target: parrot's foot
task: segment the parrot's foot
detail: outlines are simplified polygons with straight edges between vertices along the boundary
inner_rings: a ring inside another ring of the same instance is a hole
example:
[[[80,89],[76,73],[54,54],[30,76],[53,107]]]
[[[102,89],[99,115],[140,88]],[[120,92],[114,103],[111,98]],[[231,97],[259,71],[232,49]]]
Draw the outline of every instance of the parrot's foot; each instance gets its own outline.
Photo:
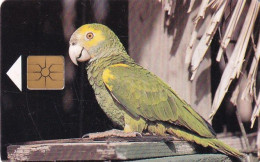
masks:
[[[127,133],[122,130],[113,129],[111,130],[103,132],[91,133],[90,133],[83,135],[82,138],[87,138],[94,139],[108,137],[113,137],[111,136],[116,137],[142,137],[141,133],[137,132],[131,132]]]

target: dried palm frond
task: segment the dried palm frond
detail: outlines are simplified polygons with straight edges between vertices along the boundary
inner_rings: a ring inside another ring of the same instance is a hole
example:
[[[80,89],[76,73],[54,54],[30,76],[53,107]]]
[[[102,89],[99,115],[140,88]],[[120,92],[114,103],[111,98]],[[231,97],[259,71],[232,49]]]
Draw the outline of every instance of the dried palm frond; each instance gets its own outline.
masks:
[[[244,91],[242,97],[242,99],[245,99],[245,97],[248,93],[251,97],[252,95],[255,99],[256,101],[256,94],[255,96],[256,90],[256,85],[255,87],[256,81],[255,83],[256,79],[257,69],[259,64],[260,54],[260,34],[258,38],[258,43],[257,48],[255,54],[254,58],[253,56],[253,61],[252,61],[250,69],[248,74],[247,83],[246,89]]]
[[[234,10],[232,14],[232,16],[228,25],[227,30],[226,28],[225,33],[221,42],[221,47],[219,49],[216,60],[219,62],[223,53],[223,52],[227,47],[230,41],[232,35],[235,30],[236,27],[239,19],[241,15],[245,5],[246,0],[238,0],[238,1]]]
[[[197,37],[198,33],[197,28],[198,22],[202,19],[204,19],[206,11],[208,7],[209,0],[202,0],[202,3],[201,3],[199,11],[194,21],[194,29],[192,33],[192,34],[188,47],[186,51],[185,64],[190,64],[192,56],[192,53],[195,41]],[[190,4],[188,11],[188,13],[189,13],[191,9],[194,4],[194,1],[191,1]]]
[[[209,6],[213,9],[214,9],[218,10],[225,1],[226,0],[211,0],[208,5]]]
[[[231,52],[231,56],[227,55],[227,63],[222,74],[221,79],[214,96],[211,113],[209,119],[210,123],[217,111],[225,96],[233,80],[238,79],[239,81],[232,95],[231,102],[237,106],[237,117],[239,119],[239,124],[244,137],[247,133],[245,132],[240,114],[242,112],[249,112],[244,119],[249,120],[250,115],[252,113],[251,120],[251,127],[253,127],[256,118],[260,116],[260,91],[256,98],[256,82],[260,56],[260,34],[258,37],[258,42],[253,60],[251,60],[252,49],[254,49],[254,39],[257,38],[253,34],[259,34],[259,30],[253,33],[256,21],[259,11],[259,2],[256,0],[247,1],[251,3],[250,4],[245,0],[237,0],[235,4],[228,0],[202,0],[199,11],[195,19],[193,32],[188,46],[186,52],[185,63],[190,64],[192,73],[191,80],[193,80],[200,65],[203,60],[206,53],[217,30],[224,26],[226,24],[219,24],[223,20],[224,14],[229,12],[225,10],[229,5],[232,9],[229,11],[232,18],[225,20],[228,24],[226,28],[221,28],[224,34],[223,38],[220,32],[220,47],[217,54],[216,61],[220,62],[222,56],[226,49],[233,46],[232,45],[228,46],[230,43],[231,37],[238,35],[238,38],[234,48]],[[205,17],[206,11],[209,7],[214,10],[214,12],[211,18],[210,22],[198,44],[195,46],[199,28],[198,25]],[[260,125],[258,128],[258,156],[260,159]],[[250,102],[253,102],[252,98],[255,98],[255,105],[253,113],[251,112],[252,108]],[[190,1],[190,6],[188,11],[190,13],[195,1]],[[240,100],[244,100],[246,99],[247,107],[244,108],[245,102]],[[249,7],[246,11],[245,6],[249,4]],[[241,73],[244,73],[243,78],[241,77]],[[243,23],[241,28],[239,23]],[[249,42],[251,36],[252,43]],[[247,67],[251,67],[248,72]],[[260,124],[260,119],[257,120]]]
[[[238,83],[235,88],[232,94],[231,102],[237,106],[237,115],[243,136],[246,136],[242,121],[246,119],[247,122],[251,118],[251,127],[253,127],[256,118],[260,116],[260,92],[256,96],[256,81],[260,58],[260,34],[258,37],[258,42],[256,48],[254,48],[254,39],[257,38],[254,34],[259,35],[259,29],[254,33],[254,28],[259,11],[260,2],[257,0],[239,0],[235,1],[227,0],[201,0],[201,2],[197,15],[194,20],[193,30],[186,50],[185,63],[191,65],[192,76],[189,80],[193,80],[200,65],[204,58],[204,57],[211,45],[212,40],[218,29],[219,29],[220,41],[220,47],[217,54],[216,61],[219,62],[224,60],[227,61],[222,75],[213,100],[209,122],[210,122],[220,106],[232,82],[236,79],[238,79]],[[168,16],[172,16],[176,6],[176,0],[157,0],[160,1],[164,1],[162,4],[164,10]],[[201,29],[203,23],[208,23],[203,19],[207,16],[210,20],[207,27],[205,30]],[[189,7],[187,13],[191,12],[196,1],[194,0],[190,0]],[[238,38],[233,49],[232,48],[231,40],[238,35]],[[260,150],[260,126],[258,127],[258,149]],[[239,116],[241,112],[248,112],[245,119]],[[197,44],[199,31],[203,30],[202,36]],[[252,114],[252,106],[251,102],[255,102],[255,106]],[[251,54],[253,53],[252,49],[255,49],[255,54],[253,58]],[[246,106],[243,100],[248,99],[246,104],[251,106]],[[224,52],[227,53],[223,56],[228,56],[222,58]],[[251,36],[252,43],[249,42]],[[260,124],[260,119],[257,120]],[[227,15],[226,19],[223,18]],[[259,152],[259,159],[260,157],[260,151]],[[241,74],[245,74],[242,77]],[[251,110],[249,111],[243,111],[245,110]]]
[[[258,93],[258,97],[256,102],[253,114],[251,120],[251,127],[253,127],[256,117],[259,117],[260,109],[260,93]]]
[[[219,23],[221,19],[229,1],[229,0],[225,1],[224,2],[220,7],[213,15],[211,19],[210,23],[202,37],[193,54],[192,59],[191,65],[192,75],[191,80],[193,80],[196,74],[198,68],[206,53],[209,47],[214,35],[217,30]]]
[[[214,97],[212,108],[212,112],[210,116],[211,120],[217,111],[229,87],[231,83],[234,79],[239,77],[240,73],[244,60],[245,54],[249,40],[251,34],[255,23],[259,8],[259,2],[256,0],[252,0],[244,23],[240,34],[238,40],[227,65],[222,75],[221,80]]]
[[[187,12],[188,13],[190,13],[194,5],[195,1],[196,0],[191,0],[190,3],[189,8]]]
[[[248,78],[249,82],[248,83],[248,87],[250,87],[249,89],[253,89],[253,88],[255,84],[255,80],[252,79],[256,77],[256,74],[258,66],[260,55],[260,35],[259,37],[257,47],[257,48],[254,59],[253,60],[250,70]],[[255,106],[251,119],[251,127],[253,127],[256,117],[259,117],[260,109],[260,91],[258,94],[258,98],[257,98]],[[254,90],[250,90],[252,91]]]
[[[219,26],[227,7],[232,4],[230,0],[202,0],[198,13],[194,21],[194,27],[189,44],[186,50],[185,64],[191,64],[191,69],[192,73],[191,80],[193,80],[200,65],[204,57]],[[242,66],[246,73],[246,64],[244,64],[246,53],[248,47],[250,36],[254,41],[253,34],[253,30],[259,10],[259,6],[260,2],[256,0],[251,0],[246,16],[237,41],[222,75],[220,82],[214,97],[210,118],[211,120],[217,111],[233,80],[240,77]],[[237,0],[234,8],[231,12],[231,17],[226,28],[224,30],[223,38],[221,38],[220,47],[216,59],[219,62],[223,54],[230,42],[231,38],[238,29],[238,23],[243,17],[246,0]],[[258,95],[258,99],[256,99],[256,90],[255,83],[260,56],[260,35],[256,51],[255,56],[250,64],[250,68],[246,83],[246,88],[243,89],[242,97],[240,98],[244,99],[248,96],[254,97],[256,104],[251,120],[253,126],[255,119],[259,116],[260,110],[260,94]],[[214,11],[209,24],[201,38],[197,46],[194,45],[198,35],[199,23],[205,18],[206,12],[209,8],[213,9]],[[163,8],[169,16],[173,15],[176,5],[176,0],[163,0],[165,1],[157,0],[162,3]],[[239,91],[233,94],[232,100],[235,104],[239,93],[241,94],[242,89],[235,88]],[[188,13],[190,13],[196,0],[191,0],[189,6]],[[249,60],[250,52],[249,50],[247,60]]]
[[[163,1],[162,2],[162,6],[164,11],[166,12],[167,16],[166,18],[165,16],[165,25],[168,26],[170,25],[170,21],[174,16],[174,14],[176,6],[177,1],[175,0],[165,0]]]
[[[199,11],[197,15],[197,18],[196,16],[194,23],[195,21],[195,26],[196,26],[201,18],[204,19],[206,11],[208,7],[209,0],[202,0]]]

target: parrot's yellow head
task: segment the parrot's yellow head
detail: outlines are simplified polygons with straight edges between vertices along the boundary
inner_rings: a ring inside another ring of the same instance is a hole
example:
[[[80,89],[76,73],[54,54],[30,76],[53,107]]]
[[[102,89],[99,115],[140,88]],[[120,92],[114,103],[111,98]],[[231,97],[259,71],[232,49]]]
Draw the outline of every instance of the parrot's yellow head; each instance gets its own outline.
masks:
[[[82,62],[87,61],[96,57],[102,57],[102,51],[104,51],[104,48],[113,48],[113,46],[122,46],[122,45],[117,37],[114,33],[114,32],[104,25],[100,24],[86,24],[77,29],[72,35],[70,39],[70,43],[69,54],[72,61],[75,65],[77,65],[77,61]]]

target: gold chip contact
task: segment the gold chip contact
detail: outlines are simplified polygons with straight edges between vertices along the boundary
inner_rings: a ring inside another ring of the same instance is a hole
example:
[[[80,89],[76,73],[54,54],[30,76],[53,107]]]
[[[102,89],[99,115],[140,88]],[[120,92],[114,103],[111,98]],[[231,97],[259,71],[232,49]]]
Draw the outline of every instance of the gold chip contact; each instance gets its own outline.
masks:
[[[64,88],[64,57],[62,56],[28,56],[27,61],[27,88],[31,90],[60,90]]]

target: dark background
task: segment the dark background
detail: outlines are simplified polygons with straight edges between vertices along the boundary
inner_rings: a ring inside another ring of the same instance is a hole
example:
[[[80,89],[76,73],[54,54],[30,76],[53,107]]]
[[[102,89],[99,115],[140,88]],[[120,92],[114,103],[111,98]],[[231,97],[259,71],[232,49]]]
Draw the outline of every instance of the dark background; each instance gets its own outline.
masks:
[[[6,147],[10,144],[27,141],[66,138],[75,138],[80,137],[84,134],[90,132],[103,131],[112,128],[111,123],[100,109],[97,103],[92,89],[87,81],[84,66],[74,67],[74,76],[73,80],[69,82],[65,79],[65,90],[46,91],[42,90],[28,90],[26,86],[26,60],[28,55],[64,55],[65,61],[70,63],[70,59],[68,59],[68,42],[64,37],[62,22],[62,16],[63,8],[60,0],[30,1],[16,1],[7,1],[2,4],[1,11],[1,102],[1,151],[2,159],[6,159]],[[114,0],[109,2],[109,8],[108,15],[103,23],[110,27],[119,37],[123,44],[127,48],[128,36],[128,5],[127,1]],[[93,1],[77,1],[75,6],[76,12],[76,19],[73,25],[77,28],[84,24],[96,22],[93,15]],[[20,55],[22,55],[23,92],[19,90],[9,78],[6,73]],[[70,95],[65,93],[71,93]]]

